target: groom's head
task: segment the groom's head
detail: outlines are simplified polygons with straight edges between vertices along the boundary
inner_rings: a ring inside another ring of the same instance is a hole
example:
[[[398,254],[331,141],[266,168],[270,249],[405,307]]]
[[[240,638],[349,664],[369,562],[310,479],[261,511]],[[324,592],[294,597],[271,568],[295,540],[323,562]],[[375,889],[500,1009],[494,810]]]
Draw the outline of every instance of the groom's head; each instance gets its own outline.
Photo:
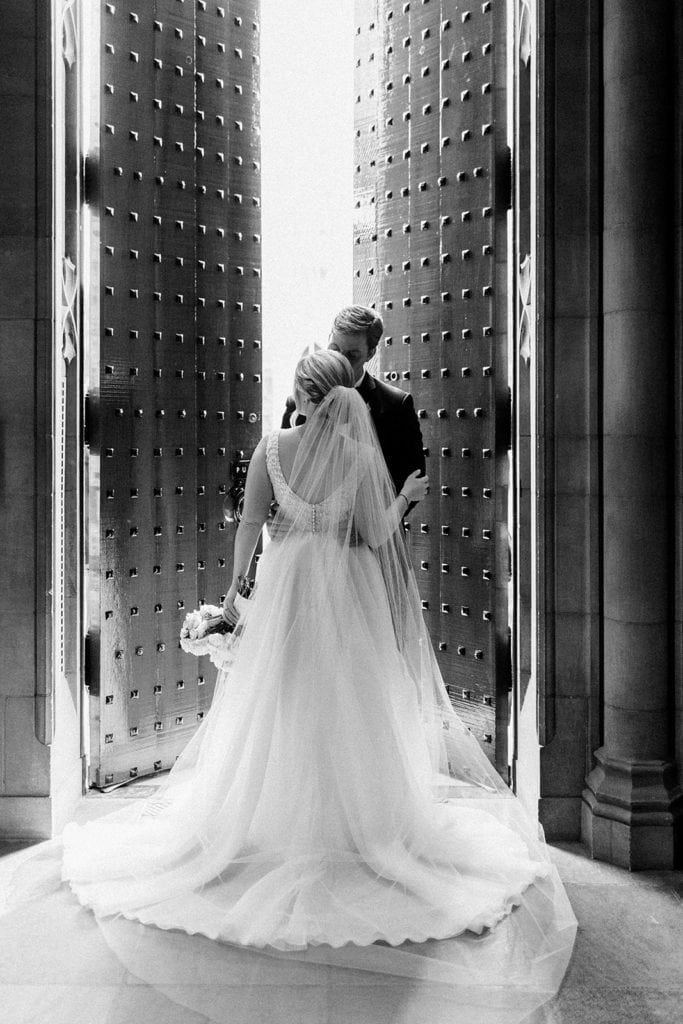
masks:
[[[342,353],[350,363],[354,374],[354,381],[358,383],[363,373],[364,364],[374,355],[383,331],[382,319],[371,309],[357,304],[342,309],[334,319],[328,345],[329,349]]]

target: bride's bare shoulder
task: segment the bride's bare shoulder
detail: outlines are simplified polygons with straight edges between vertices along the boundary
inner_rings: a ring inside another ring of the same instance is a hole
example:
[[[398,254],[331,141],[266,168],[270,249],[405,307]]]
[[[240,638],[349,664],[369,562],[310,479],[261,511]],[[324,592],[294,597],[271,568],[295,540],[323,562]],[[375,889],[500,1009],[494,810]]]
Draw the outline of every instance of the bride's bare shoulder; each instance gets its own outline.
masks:
[[[284,428],[275,432],[277,436],[277,448],[280,466],[285,478],[289,479],[294,463],[300,442],[302,431],[300,427],[295,427],[291,428]]]
[[[292,451],[297,448],[300,442],[302,431],[302,427],[283,428],[273,432],[277,436],[278,444],[281,451]]]

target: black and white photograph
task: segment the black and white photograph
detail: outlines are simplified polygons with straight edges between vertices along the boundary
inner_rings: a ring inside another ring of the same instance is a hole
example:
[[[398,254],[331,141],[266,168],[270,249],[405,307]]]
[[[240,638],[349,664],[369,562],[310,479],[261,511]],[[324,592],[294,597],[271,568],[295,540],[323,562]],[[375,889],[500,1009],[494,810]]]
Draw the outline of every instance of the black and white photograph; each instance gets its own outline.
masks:
[[[683,1019],[683,4],[678,0],[0,0],[0,1019],[6,1024],[675,1024]]]

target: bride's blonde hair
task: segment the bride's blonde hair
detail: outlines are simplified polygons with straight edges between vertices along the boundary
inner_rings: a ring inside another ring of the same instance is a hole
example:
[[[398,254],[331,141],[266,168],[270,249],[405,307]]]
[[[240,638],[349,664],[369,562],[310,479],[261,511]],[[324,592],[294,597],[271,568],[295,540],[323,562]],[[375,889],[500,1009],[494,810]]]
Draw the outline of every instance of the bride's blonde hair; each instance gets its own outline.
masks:
[[[344,356],[334,351],[326,350],[308,355],[302,358],[297,365],[294,378],[294,389],[305,395],[315,404],[319,404],[328,392],[337,386],[354,387],[354,375],[350,364]]]

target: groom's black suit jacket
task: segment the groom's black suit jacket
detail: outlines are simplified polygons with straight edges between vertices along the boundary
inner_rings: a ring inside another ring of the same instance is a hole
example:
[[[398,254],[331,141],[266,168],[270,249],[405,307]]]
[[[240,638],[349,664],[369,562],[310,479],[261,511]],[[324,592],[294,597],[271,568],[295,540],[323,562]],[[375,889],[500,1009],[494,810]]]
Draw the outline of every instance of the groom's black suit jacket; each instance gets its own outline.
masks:
[[[417,469],[425,473],[425,459],[419,421],[415,411],[412,396],[398,388],[377,379],[366,372],[357,390],[368,406],[378,437],[380,446],[397,493],[399,492],[408,475]],[[290,422],[295,405],[291,397],[287,402],[282,421],[283,429],[295,425]],[[296,426],[305,421],[305,417],[297,416]]]

